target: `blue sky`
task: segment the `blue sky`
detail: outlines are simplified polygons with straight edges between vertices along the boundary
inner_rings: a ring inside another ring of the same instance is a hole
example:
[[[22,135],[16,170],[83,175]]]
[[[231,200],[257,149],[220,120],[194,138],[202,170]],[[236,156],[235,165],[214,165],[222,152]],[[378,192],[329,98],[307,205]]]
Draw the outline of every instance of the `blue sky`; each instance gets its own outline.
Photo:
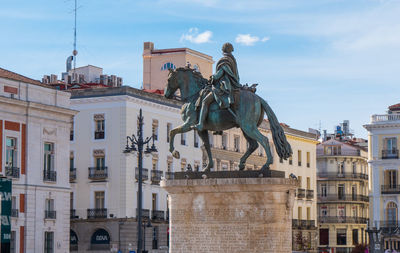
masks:
[[[90,64],[103,67],[105,73],[118,75],[124,77],[124,84],[139,88],[142,82],[142,49],[144,40],[154,42],[156,48],[188,47],[210,55],[219,60],[221,46],[226,40],[233,43],[242,83],[259,83],[258,93],[269,102],[281,121],[295,128],[303,130],[321,127],[331,132],[336,124],[347,118],[358,137],[366,137],[367,133],[361,126],[369,121],[370,115],[384,113],[388,106],[400,102],[400,1],[396,0],[284,0],[280,1],[254,0],[223,1],[219,0],[163,0],[151,1],[116,0],[110,1],[78,0],[78,53],[77,66]],[[4,0],[0,12],[0,67],[40,80],[43,74],[60,73],[65,70],[65,60],[71,53],[73,45],[73,0],[36,1]]]

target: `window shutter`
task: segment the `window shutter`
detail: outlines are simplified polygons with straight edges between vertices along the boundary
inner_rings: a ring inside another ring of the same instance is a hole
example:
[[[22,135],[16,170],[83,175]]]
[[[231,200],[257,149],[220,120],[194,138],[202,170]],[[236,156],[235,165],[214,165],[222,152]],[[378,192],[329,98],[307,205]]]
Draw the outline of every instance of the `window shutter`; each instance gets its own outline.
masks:
[[[23,213],[25,212],[25,194],[20,194],[20,212]]]

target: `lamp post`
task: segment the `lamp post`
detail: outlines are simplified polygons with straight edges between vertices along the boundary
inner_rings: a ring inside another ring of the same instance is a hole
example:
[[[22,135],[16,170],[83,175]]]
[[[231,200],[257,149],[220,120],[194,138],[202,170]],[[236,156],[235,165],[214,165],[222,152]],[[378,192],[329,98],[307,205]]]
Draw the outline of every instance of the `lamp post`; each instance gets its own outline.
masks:
[[[151,221],[150,223],[150,219],[148,219],[147,225],[144,221],[143,226],[144,237],[143,244],[143,253],[147,253],[145,244],[146,240],[146,227],[149,228],[153,227],[152,226]]]
[[[142,253],[142,193],[142,182],[143,176],[142,172],[143,168],[143,152],[149,154],[153,152],[158,152],[154,144],[154,136],[143,138],[143,128],[144,122],[143,124],[142,108],[140,111],[138,118],[138,123],[137,136],[134,135],[126,137],[126,146],[123,152],[126,154],[134,152],[138,153],[137,159],[138,163],[138,190],[137,203],[138,215],[137,219],[138,225],[137,251],[137,253]],[[149,143],[152,139],[152,147],[149,147]],[[144,145],[148,145],[144,151]]]

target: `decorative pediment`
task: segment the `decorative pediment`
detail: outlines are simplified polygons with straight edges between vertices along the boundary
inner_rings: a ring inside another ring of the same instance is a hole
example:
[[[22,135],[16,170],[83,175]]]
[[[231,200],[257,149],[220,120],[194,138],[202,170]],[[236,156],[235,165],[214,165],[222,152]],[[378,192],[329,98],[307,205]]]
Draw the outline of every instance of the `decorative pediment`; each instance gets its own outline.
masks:
[[[56,136],[57,134],[57,129],[55,128],[43,128],[43,135],[52,135]]]
[[[103,149],[97,149],[93,150],[93,156],[96,157],[104,157],[105,155],[105,150]]]

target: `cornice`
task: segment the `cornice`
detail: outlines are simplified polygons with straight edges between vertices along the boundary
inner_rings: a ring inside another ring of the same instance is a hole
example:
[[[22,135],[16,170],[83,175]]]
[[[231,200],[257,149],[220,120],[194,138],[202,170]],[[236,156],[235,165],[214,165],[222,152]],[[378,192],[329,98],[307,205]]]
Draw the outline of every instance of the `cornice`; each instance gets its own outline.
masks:
[[[309,139],[302,137],[297,136],[286,133],[286,137],[289,139],[305,142],[313,144],[315,144],[315,145],[319,143],[320,142],[312,139]]]
[[[399,128],[400,131],[400,122],[396,123],[388,123],[372,124],[367,124],[362,126],[367,129],[369,131],[373,129],[391,128]]]

